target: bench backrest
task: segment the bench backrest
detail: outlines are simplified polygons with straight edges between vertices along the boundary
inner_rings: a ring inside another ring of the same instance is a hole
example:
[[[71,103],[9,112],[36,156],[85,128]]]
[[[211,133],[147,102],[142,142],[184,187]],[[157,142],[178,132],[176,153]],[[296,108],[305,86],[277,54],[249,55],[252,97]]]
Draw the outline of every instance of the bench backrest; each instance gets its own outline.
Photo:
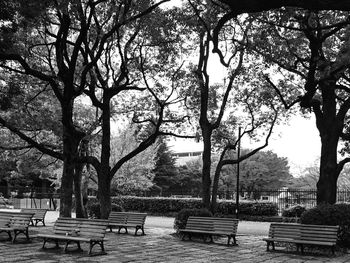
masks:
[[[141,213],[125,212],[127,219],[127,224],[133,225],[137,225],[141,226],[144,225],[147,215],[147,213]]]
[[[29,213],[34,213],[34,214],[33,218],[42,219],[44,219],[47,212],[47,209],[36,209],[28,208],[24,208],[20,210],[22,211],[20,212]]]
[[[228,218],[215,218],[214,221],[214,231],[217,232],[222,232],[236,234],[239,220],[238,219]]]
[[[106,229],[108,225],[108,220],[93,219],[71,218],[60,217],[56,221],[54,225],[54,233],[56,234],[78,236],[93,238],[97,239],[101,239],[104,237]]]
[[[272,238],[292,239],[299,239],[301,235],[301,224],[293,223],[272,223],[270,224],[269,233],[269,237]]]
[[[147,213],[126,212],[119,212],[111,211],[109,215],[108,221],[113,224],[121,224],[140,225],[144,225],[147,215]]]
[[[339,226],[319,225],[310,225],[302,224],[301,227],[301,235],[300,239],[303,240],[315,241],[328,242],[333,242],[334,244],[337,242]]]
[[[32,216],[33,218],[33,213],[11,212],[13,211],[0,211],[0,226],[3,227],[28,227],[30,223]]]
[[[236,234],[237,232],[237,228],[239,220],[238,219],[228,218],[206,217],[200,217],[190,216],[187,221],[186,225],[186,229],[204,231],[212,231],[220,233]]]
[[[54,233],[57,234],[61,234],[63,235],[70,234],[77,230],[78,232],[78,227],[79,223],[75,218],[71,218],[61,217],[57,219],[54,224]]]
[[[297,239],[296,240],[330,242],[336,243],[337,240],[338,226],[317,225],[313,225],[292,223],[271,223],[269,231],[269,237],[272,238]]]
[[[79,223],[79,227],[78,225],[79,231],[79,236],[97,239],[103,239],[105,235],[106,229],[108,225],[108,220],[94,219],[78,219]]]
[[[108,220],[110,223],[121,224],[125,224],[127,221],[127,215],[123,212],[119,212],[111,211],[109,215]]]

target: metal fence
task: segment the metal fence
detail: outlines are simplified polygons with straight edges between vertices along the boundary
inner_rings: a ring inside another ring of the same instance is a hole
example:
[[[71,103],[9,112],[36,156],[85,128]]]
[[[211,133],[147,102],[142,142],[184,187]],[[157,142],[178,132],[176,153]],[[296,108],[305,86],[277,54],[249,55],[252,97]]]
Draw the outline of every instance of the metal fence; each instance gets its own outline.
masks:
[[[283,189],[271,190],[262,190],[240,193],[240,201],[246,200],[249,201],[260,201],[277,203],[279,214],[285,209],[297,205],[301,205],[307,208],[311,208],[316,206],[316,199],[317,193],[316,189],[293,189],[281,188]],[[59,205],[59,192],[44,188],[28,188],[12,189],[0,187],[0,191],[2,195],[10,200],[16,208],[21,208],[25,207],[34,208],[41,208],[56,209]],[[197,192],[187,192],[177,189],[170,189],[172,190],[158,192],[146,191],[141,191],[132,195],[138,196],[151,197],[155,196],[160,197],[173,197],[180,198],[201,197],[201,194]],[[339,203],[350,202],[350,190],[338,190],[337,195],[337,202]],[[235,201],[236,197],[236,192],[232,191],[218,192],[218,198],[222,200],[231,200]],[[90,193],[91,194],[95,193],[95,191]]]

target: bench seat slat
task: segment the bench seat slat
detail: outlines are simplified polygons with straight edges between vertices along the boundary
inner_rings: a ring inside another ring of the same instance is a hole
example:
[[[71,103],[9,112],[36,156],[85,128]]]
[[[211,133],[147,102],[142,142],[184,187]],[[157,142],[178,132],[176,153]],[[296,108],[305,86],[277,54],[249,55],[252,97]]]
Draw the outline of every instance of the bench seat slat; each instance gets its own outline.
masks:
[[[269,247],[271,244],[274,250],[274,242],[282,242],[293,243],[297,244],[297,248],[301,247],[301,252],[303,252],[303,245],[311,245],[330,246],[334,255],[334,247],[337,241],[338,226],[331,226],[313,225],[290,223],[271,223],[269,231],[268,238],[263,238],[263,240],[267,242],[267,251],[269,251]]]

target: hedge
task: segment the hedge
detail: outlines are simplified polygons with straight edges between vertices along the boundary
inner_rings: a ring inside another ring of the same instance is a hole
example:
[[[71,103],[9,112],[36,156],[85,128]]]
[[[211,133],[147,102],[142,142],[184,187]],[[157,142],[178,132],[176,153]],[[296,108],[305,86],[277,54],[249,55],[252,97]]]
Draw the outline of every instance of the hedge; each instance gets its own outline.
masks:
[[[163,215],[174,216],[183,209],[202,209],[202,200],[198,198],[177,198],[155,197],[145,197],[124,196],[120,197],[112,197],[112,203],[126,211],[131,211],[146,212],[155,215]],[[239,212],[241,214],[253,216],[276,216],[278,211],[277,204],[268,202],[244,201],[240,201]],[[225,216],[234,214],[236,209],[235,201],[226,201],[218,201],[217,214],[219,216]],[[92,198],[88,202],[96,202],[96,198]]]
[[[345,247],[350,248],[350,204],[340,203],[341,204],[328,205],[330,204],[325,204],[309,209],[302,213],[301,218],[301,223],[305,224],[326,225],[339,225],[338,241],[338,245]]]

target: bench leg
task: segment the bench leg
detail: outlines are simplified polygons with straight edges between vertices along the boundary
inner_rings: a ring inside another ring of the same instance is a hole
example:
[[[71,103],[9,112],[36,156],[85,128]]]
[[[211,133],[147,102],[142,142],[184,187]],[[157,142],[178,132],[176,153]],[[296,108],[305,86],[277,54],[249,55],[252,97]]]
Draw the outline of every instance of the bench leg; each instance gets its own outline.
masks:
[[[77,249],[76,251],[83,251],[81,248],[80,243],[79,241],[75,241],[67,240],[65,245],[64,250],[65,253],[68,252],[68,246],[71,242],[75,242],[76,243],[78,248]]]
[[[228,240],[227,244],[229,247],[231,239],[231,237],[233,241],[232,245],[234,246],[238,245],[237,244],[235,235],[228,235]]]
[[[140,231],[141,229],[142,233],[141,235],[145,235],[143,226],[136,226],[135,232],[135,236],[136,236],[139,229]]]
[[[275,246],[274,241],[266,241],[267,243],[267,251],[270,251],[270,244],[272,246],[272,250],[275,250]]]
[[[42,249],[46,249],[45,246],[48,241],[49,241],[52,239],[47,238],[43,238],[43,242]],[[51,241],[53,241],[55,242],[55,247],[52,248],[56,249],[60,248],[59,245],[59,241],[56,239],[55,239]]]
[[[304,254],[304,248],[303,244],[299,244],[300,250],[301,250],[301,254]]]
[[[104,249],[104,245],[103,241],[92,241],[91,239],[90,244],[89,253],[88,251],[89,256],[96,255],[102,255],[106,254],[105,250]],[[97,244],[99,244],[101,248],[101,252],[96,254],[92,254],[92,251],[93,247]]]
[[[9,237],[8,240],[9,241],[13,240],[12,239],[11,231],[3,230],[1,230],[0,233],[5,232],[7,233]]]
[[[120,226],[118,229],[118,234],[120,234],[121,229],[124,228],[125,230],[125,232],[123,233],[128,234],[128,230],[127,227],[123,226]]]
[[[16,239],[17,236],[22,233],[26,236],[27,241],[30,241],[28,230],[29,229],[21,230],[16,230],[15,228],[14,232],[14,236],[12,240],[12,243],[14,243]]]
[[[45,223],[43,219],[35,219],[36,223],[35,221],[35,225],[36,227],[38,223],[40,222],[44,225],[42,226],[45,226]],[[33,223],[33,225],[34,225],[34,224]]]

